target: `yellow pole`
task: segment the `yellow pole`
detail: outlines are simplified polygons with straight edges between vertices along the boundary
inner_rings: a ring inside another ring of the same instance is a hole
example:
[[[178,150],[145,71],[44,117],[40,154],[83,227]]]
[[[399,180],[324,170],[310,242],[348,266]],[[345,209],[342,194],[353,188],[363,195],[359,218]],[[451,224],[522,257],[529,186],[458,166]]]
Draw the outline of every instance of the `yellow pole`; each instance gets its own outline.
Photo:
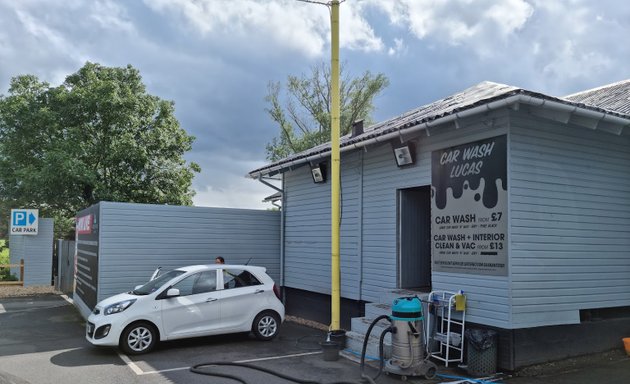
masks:
[[[331,67],[331,143],[331,255],[331,330],[340,330],[340,151],[339,147],[340,129],[340,100],[339,79],[340,75],[339,52],[339,0],[332,0],[331,5],[331,47],[332,51],[331,56],[332,60]]]

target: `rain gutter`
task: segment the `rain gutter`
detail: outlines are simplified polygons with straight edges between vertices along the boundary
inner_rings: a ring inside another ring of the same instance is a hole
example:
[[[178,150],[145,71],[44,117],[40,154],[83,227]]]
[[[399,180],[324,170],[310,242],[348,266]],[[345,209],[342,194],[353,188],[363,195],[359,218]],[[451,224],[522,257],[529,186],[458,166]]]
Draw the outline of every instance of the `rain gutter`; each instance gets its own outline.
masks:
[[[378,143],[382,143],[401,136],[402,134],[409,135],[423,130],[470,116],[495,110],[519,103],[560,111],[566,113],[572,113],[601,121],[624,126],[630,126],[630,118],[619,117],[604,112],[591,110],[572,104],[567,104],[530,95],[518,94],[506,98],[481,105],[432,120],[419,123],[409,127],[399,127],[393,132],[348,145],[342,145],[340,152],[345,152],[366,147]],[[278,172],[285,169],[324,159],[330,157],[330,148],[322,152],[294,160],[251,173],[247,176],[254,178],[259,178],[265,175]]]

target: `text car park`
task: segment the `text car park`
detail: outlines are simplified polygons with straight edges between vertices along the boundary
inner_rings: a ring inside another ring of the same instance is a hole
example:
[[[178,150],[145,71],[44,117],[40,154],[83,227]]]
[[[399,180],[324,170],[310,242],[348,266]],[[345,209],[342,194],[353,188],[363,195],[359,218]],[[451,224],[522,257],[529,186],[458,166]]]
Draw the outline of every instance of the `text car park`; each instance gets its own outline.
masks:
[[[285,309],[279,297],[279,289],[267,274],[264,267],[241,265],[198,265],[174,269],[129,292],[110,297],[98,303],[89,317],[86,326],[86,339],[95,346],[118,346],[127,354],[140,354],[150,352],[159,341],[251,331],[259,340],[270,340],[278,334],[280,325],[284,320]]]

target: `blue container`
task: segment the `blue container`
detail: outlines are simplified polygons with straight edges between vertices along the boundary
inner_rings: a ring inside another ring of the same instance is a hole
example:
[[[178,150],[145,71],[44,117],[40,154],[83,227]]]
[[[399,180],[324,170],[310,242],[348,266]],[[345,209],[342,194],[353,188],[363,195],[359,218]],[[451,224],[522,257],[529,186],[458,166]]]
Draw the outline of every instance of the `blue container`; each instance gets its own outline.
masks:
[[[414,321],[423,320],[422,311],[422,305],[420,299],[416,297],[404,297],[393,300],[392,313],[391,320]]]

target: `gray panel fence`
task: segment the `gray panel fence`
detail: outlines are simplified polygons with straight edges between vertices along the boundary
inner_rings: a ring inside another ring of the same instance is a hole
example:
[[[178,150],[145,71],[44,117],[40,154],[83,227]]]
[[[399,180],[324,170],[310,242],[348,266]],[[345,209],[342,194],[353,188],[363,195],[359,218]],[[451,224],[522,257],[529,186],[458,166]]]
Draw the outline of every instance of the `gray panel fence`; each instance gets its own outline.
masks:
[[[67,240],[57,240],[57,258],[58,264],[56,284],[56,289],[68,295],[72,295],[74,283],[74,260],[75,242]]]

